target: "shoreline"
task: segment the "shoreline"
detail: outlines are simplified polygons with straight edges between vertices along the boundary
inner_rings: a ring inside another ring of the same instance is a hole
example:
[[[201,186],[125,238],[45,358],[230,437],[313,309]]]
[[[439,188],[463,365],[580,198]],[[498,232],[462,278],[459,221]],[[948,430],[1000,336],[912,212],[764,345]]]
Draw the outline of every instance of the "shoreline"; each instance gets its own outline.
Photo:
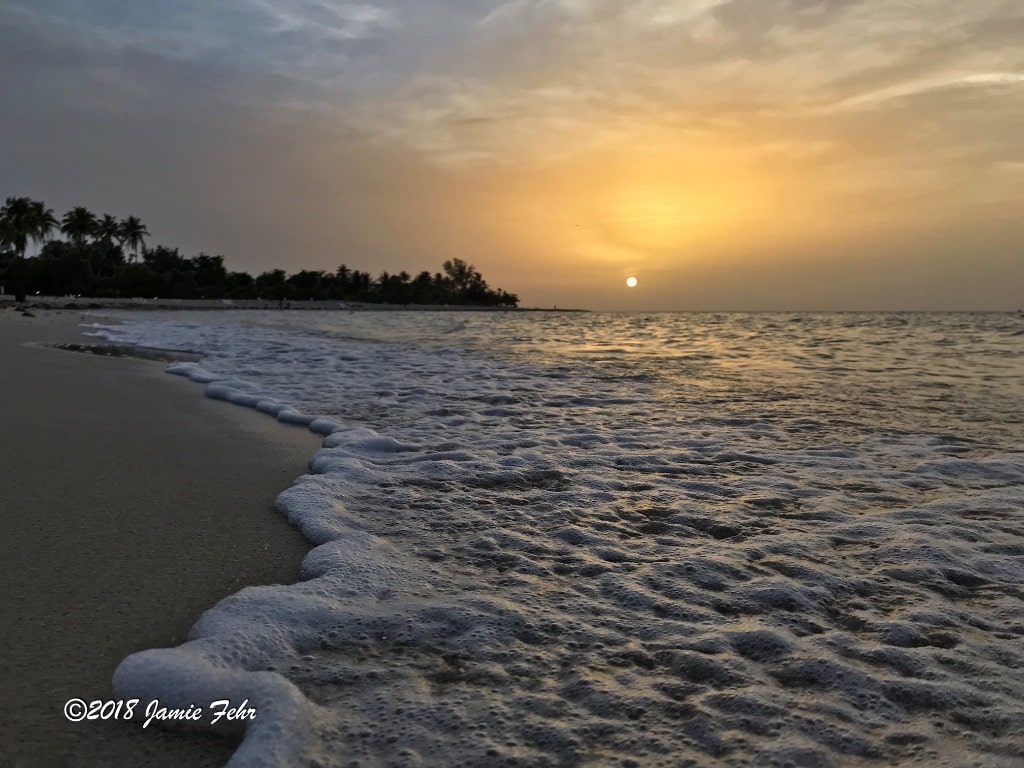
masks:
[[[465,305],[405,304],[382,304],[344,301],[340,300],[298,301],[195,299],[96,298],[60,296],[30,296],[24,304],[16,303],[14,295],[0,293],[0,310],[7,308],[17,311],[39,309],[46,311],[60,310],[84,312],[96,310],[163,311],[171,310],[194,311],[288,310],[303,311],[362,312],[456,312],[530,314],[537,313],[570,314],[610,313],[617,314],[683,314],[690,315],[713,314],[774,315],[881,315],[982,314],[1011,315],[1024,320],[1024,310],[1016,307],[996,308],[915,309],[858,309],[854,308],[826,309],[721,309],[709,308],[665,309],[616,309],[608,310],[577,307],[496,307]]]
[[[321,440],[303,428],[287,426],[251,409],[229,407],[206,397],[192,381],[164,374],[165,363],[135,357],[87,354],[52,347],[57,344],[86,345],[80,311],[50,310],[31,316],[0,307],[0,333],[6,397],[1,402],[0,495],[4,500],[0,610],[5,616],[0,703],[0,764],[13,766],[68,765],[220,766],[229,759],[238,742],[214,734],[177,732],[115,721],[67,722],[62,711],[69,698],[112,700],[112,676],[118,664],[134,651],[180,644],[204,611],[247,585],[295,582],[310,544],[273,507],[275,497],[304,473]]]
[[[16,303],[13,294],[0,294],[0,308],[82,311],[105,309],[128,310],[208,310],[212,311],[255,310],[346,311],[398,311],[514,313],[553,312],[588,312],[588,309],[532,307],[528,308],[433,304],[392,304],[357,302],[338,300],[312,300],[208,299],[110,298],[31,296],[22,304]]]

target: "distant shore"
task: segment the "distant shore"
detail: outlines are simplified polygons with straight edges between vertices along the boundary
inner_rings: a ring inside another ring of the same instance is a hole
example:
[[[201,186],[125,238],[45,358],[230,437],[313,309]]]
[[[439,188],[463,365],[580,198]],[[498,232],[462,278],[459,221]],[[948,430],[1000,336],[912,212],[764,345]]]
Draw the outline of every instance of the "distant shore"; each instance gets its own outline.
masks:
[[[152,310],[306,310],[333,311],[432,311],[455,312],[586,312],[586,309],[538,307],[534,308],[436,304],[389,304],[330,300],[310,301],[248,299],[244,300],[217,299],[103,298],[57,296],[29,296],[22,306],[27,309],[37,308],[79,310],[97,309]],[[0,294],[0,307],[17,305],[12,294]]]

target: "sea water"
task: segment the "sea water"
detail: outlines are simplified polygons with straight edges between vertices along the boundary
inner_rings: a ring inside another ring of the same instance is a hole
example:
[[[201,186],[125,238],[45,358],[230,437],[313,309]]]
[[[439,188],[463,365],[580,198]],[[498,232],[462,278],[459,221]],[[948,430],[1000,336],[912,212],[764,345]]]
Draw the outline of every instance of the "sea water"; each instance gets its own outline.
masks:
[[[280,311],[127,315],[96,330],[109,339],[194,352],[202,359],[168,368],[203,385],[207,395],[254,408],[325,435],[322,450],[276,504],[312,542],[298,585],[247,588],[204,613],[183,645],[128,657],[114,676],[117,691],[185,707],[198,701],[247,700],[259,712],[230,765],[349,766],[827,766],[893,764],[1018,766],[1024,758],[1024,321],[1011,314],[669,314]]]

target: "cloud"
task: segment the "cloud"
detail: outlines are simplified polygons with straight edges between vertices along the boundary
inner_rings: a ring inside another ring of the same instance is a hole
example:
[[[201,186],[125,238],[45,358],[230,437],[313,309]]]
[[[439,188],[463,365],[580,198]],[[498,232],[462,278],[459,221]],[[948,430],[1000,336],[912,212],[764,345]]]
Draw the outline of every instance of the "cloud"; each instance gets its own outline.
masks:
[[[388,9],[367,3],[336,3],[319,0],[221,0],[215,4],[199,0],[155,0],[151,2],[124,4],[116,9],[98,0],[72,3],[65,0],[34,0],[5,3],[8,12],[16,12],[28,23],[60,30],[76,39],[79,45],[88,45],[111,52],[131,48],[163,57],[222,69],[305,78],[320,82],[336,80],[350,59],[350,46],[377,36],[396,22]]]
[[[227,0],[214,4],[198,0],[172,0],[131,5],[114,16],[104,2],[35,1],[5,4],[37,27],[44,27],[107,60],[115,78],[145,86],[144,79],[126,70],[143,55],[181,62],[207,79],[241,84],[264,83],[252,98],[276,99],[286,106],[325,111],[354,128],[453,167],[491,163],[542,164],[672,130],[743,134],[766,127],[777,113],[812,122],[824,111],[883,107],[894,99],[957,85],[992,85],[983,78],[1002,77],[1004,84],[1024,71],[1024,57],[1007,28],[1024,28],[1024,18],[994,0],[963,4],[946,0],[923,7],[890,0],[596,0],[513,0],[505,3],[418,1],[338,4],[324,0]],[[789,139],[767,135],[760,144]]]
[[[397,11],[389,43],[418,51],[416,72],[384,83],[372,93],[344,94],[343,110],[356,125],[443,163],[543,164],[614,145],[633,143],[654,133],[688,135],[702,131],[745,143],[755,131],[770,130],[780,115],[812,126],[824,112],[871,104],[876,110],[892,99],[957,84],[975,85],[999,72],[1005,81],[1024,69],[1021,53],[995,20],[1018,21],[1005,4],[982,0],[975,4],[937,3],[925,8],[904,3],[807,0],[594,1],[519,0],[500,4],[481,16],[467,13],[446,22],[463,37],[456,45],[430,51],[417,47],[419,28],[406,22],[407,7]],[[465,131],[468,120],[478,120],[471,135]],[[767,142],[789,138],[766,136]]]
[[[118,215],[139,214],[160,241],[225,253],[253,270],[282,264],[331,268],[344,259],[357,268],[419,269],[456,254],[476,262],[494,284],[520,291],[512,276],[563,260],[574,268],[530,287],[539,298],[576,281],[582,291],[625,260],[647,267],[763,258],[765,239],[790,254],[841,252],[851,259],[867,236],[920,232],[949,221],[986,242],[1007,242],[1008,212],[1019,210],[1023,153],[1017,132],[1024,121],[1024,13],[1002,0],[909,2],[838,0],[406,0],[339,3],[326,0],[157,0],[121,4],[116,13],[102,0],[0,0],[0,89],[9,108],[0,117],[0,142],[19,151],[0,155],[0,175],[15,193],[36,195],[59,209],[81,204]]]

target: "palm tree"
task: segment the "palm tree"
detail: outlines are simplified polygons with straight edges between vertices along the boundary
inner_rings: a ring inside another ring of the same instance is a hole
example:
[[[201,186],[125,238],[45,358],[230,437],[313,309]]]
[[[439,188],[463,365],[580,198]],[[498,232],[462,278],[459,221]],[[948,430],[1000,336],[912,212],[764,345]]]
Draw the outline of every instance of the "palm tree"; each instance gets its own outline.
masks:
[[[6,251],[14,249],[15,236],[13,226],[4,218],[0,218],[0,251]]]
[[[11,249],[19,261],[24,258],[28,240],[38,241],[46,236],[51,228],[52,214],[42,203],[38,203],[27,197],[8,197],[4,206],[0,207],[0,240],[5,248]],[[16,302],[24,302],[26,293],[20,269],[11,270],[12,265],[7,266],[7,275],[11,280]]]
[[[487,287],[480,273],[471,265],[458,258],[444,262],[442,267],[450,282],[459,301],[465,303],[482,299]]]
[[[132,261],[136,261],[138,257],[138,249],[144,246],[144,238],[149,235],[148,230],[136,216],[130,216],[121,222],[120,227],[120,236],[122,243],[126,244],[132,251]]]
[[[0,210],[0,229],[7,247],[11,248],[19,258],[23,258],[30,236],[34,239],[38,230],[35,223],[35,207],[33,201],[27,197],[8,197],[5,204]]]
[[[109,214],[104,214],[102,218],[97,224],[96,233],[97,236],[109,249],[115,240],[121,243],[121,228],[120,224],[116,218]]]
[[[445,273],[454,285],[457,291],[465,291],[475,282],[480,278],[479,274],[472,265],[468,264],[460,258],[445,261],[442,266]]]
[[[49,238],[51,234],[58,226],[58,222],[52,209],[45,206],[42,201],[32,201],[32,212],[31,216],[32,230],[28,235],[38,244],[45,243]]]
[[[61,232],[70,238],[77,247],[83,245],[87,237],[95,237],[98,223],[94,214],[82,206],[77,206],[65,214],[61,222]]]
[[[343,298],[347,295],[350,284],[351,271],[345,264],[341,264],[336,271],[336,275],[339,293],[341,298]]]

